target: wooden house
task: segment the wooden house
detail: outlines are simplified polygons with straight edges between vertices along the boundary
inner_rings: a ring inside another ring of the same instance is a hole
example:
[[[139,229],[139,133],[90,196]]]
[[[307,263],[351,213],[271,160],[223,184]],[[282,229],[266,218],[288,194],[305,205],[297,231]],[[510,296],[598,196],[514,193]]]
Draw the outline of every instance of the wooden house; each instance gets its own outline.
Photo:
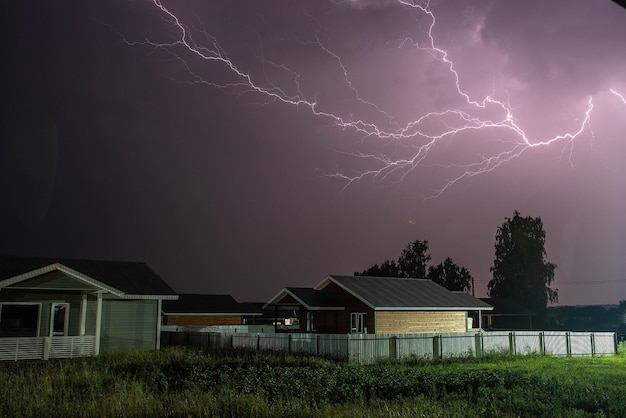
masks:
[[[100,351],[110,351],[122,349],[158,349],[160,345],[160,316],[162,300],[175,300],[178,296],[161,278],[144,263],[128,262],[0,256],[0,359],[17,359],[63,357],[98,355]]]
[[[475,312],[481,313],[493,309],[490,305],[465,293],[449,291],[430,280],[416,279],[329,275],[313,288],[283,288],[264,307],[277,309],[292,308],[300,313],[300,332],[393,334],[447,332],[466,332],[468,328],[468,313]]]
[[[239,303],[232,296],[228,295],[190,294],[180,294],[178,300],[170,300],[164,301],[162,307],[163,321],[163,325],[174,326],[195,327],[218,326],[228,326],[245,325],[246,321],[262,315],[261,310],[254,305],[249,303]]]

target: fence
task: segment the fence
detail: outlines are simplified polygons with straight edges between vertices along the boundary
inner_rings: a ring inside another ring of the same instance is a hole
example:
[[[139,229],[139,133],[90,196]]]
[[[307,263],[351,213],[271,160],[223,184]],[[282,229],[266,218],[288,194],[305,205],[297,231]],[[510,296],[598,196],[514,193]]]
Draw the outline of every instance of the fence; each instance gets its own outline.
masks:
[[[611,355],[616,353],[617,347],[615,333],[611,332],[521,331],[513,332],[479,332],[473,333],[373,335],[363,334],[338,335],[334,334],[287,333],[269,334],[185,332],[162,332],[161,346],[177,345],[213,348],[246,348],[260,350],[278,350],[290,352],[300,352],[369,364],[378,359],[399,359],[411,357],[419,357],[437,359],[461,356],[483,356],[493,353],[503,353],[513,355],[535,354],[559,356],[580,356]]]
[[[95,354],[94,348],[95,336],[72,336],[70,337],[31,337],[9,338],[0,338],[0,361],[5,360],[26,360],[41,359],[46,360],[50,358],[66,358],[92,356]]]

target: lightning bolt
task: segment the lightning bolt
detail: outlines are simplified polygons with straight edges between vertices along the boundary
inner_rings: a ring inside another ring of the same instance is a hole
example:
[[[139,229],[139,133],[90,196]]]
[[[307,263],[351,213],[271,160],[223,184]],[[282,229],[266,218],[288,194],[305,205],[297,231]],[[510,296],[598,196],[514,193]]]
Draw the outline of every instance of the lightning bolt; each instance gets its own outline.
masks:
[[[626,104],[626,98],[620,93],[613,89],[608,90],[622,101],[622,103]]]
[[[322,25],[312,16],[306,15],[317,27],[312,39],[296,40],[301,46],[314,48],[337,66],[346,89],[350,91],[356,103],[370,109],[376,117],[366,118],[332,110],[332,104],[318,99],[317,94],[305,93],[302,73],[284,64],[274,62],[262,56],[258,58],[263,68],[260,75],[255,75],[230,58],[219,42],[204,29],[193,28],[184,22],[160,0],[150,0],[170,29],[172,41],[160,43],[150,39],[139,41],[124,40],[130,45],[140,45],[164,51],[184,65],[190,80],[178,82],[200,84],[229,91],[234,94],[254,96],[260,99],[260,105],[276,102],[297,108],[305,108],[317,117],[324,119],[344,130],[348,130],[360,137],[362,142],[376,141],[383,147],[391,146],[393,153],[345,152],[351,157],[362,160],[364,164],[374,167],[350,175],[340,171],[332,173],[320,170],[323,175],[345,181],[344,189],[357,182],[368,179],[376,181],[402,181],[410,174],[417,174],[419,167],[436,167],[452,173],[430,197],[437,197],[462,180],[488,173],[533,149],[558,143],[563,145],[563,156],[572,164],[572,152],[576,140],[584,135],[593,136],[590,124],[594,104],[593,98],[589,97],[574,129],[551,137],[533,139],[519,124],[512,107],[505,101],[489,95],[479,99],[472,98],[462,87],[461,77],[447,51],[437,46],[434,35],[437,20],[428,2],[397,0],[397,4],[414,12],[416,23],[425,18],[428,23],[423,31],[424,43],[409,37],[397,40],[398,48],[410,48],[418,53],[426,53],[444,68],[457,95],[463,105],[441,111],[424,113],[403,125],[381,107],[361,96],[341,56],[334,51],[329,40],[324,37]],[[487,133],[498,150],[469,153],[464,161],[451,163],[439,162],[436,157],[438,150],[462,140],[471,141],[474,133]],[[219,82],[205,78],[192,69],[191,60],[222,66],[231,77],[229,81]],[[269,69],[282,73],[282,83],[276,82],[268,73]],[[613,89],[609,90],[626,104],[625,97]]]

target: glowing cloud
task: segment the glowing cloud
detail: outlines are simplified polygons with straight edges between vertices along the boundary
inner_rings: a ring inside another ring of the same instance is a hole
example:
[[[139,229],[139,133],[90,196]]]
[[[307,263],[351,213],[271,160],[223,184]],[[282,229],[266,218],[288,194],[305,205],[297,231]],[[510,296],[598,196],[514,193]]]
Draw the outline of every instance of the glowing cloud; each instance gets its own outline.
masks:
[[[278,39],[297,43],[333,65],[343,84],[343,90],[351,93],[354,108],[338,110],[333,104],[332,92],[321,93],[315,87],[325,83],[321,78],[315,85],[304,70],[260,56],[261,69],[248,69],[230,57],[217,39],[211,35],[211,28],[194,28],[160,0],[151,1],[169,27],[170,41],[161,42],[151,39],[126,42],[130,45],[141,45],[167,52],[184,66],[190,79],[181,82],[200,84],[226,90],[232,94],[258,96],[261,105],[276,101],[297,108],[307,108],[313,115],[361,137],[352,150],[343,152],[356,159],[363,168],[352,174],[342,170],[331,173],[320,169],[323,175],[343,180],[347,186],[368,179],[378,181],[403,181],[408,174],[419,175],[419,167],[437,167],[447,171],[447,179],[426,196],[437,197],[463,179],[488,173],[534,149],[554,145],[562,147],[561,155],[572,165],[572,153],[576,140],[582,137],[593,138],[590,125],[595,104],[590,96],[569,128],[556,135],[535,138],[522,127],[505,91],[499,94],[507,99],[498,98],[493,92],[477,99],[463,88],[462,77],[448,51],[437,44],[434,33],[438,22],[428,2],[398,0],[393,7],[403,7],[414,16],[418,36],[407,36],[395,41],[399,51],[406,51],[432,63],[447,80],[456,98],[453,106],[418,114],[407,122],[370,100],[363,98],[341,55],[333,48],[320,23],[311,15],[306,15],[313,29],[307,40]],[[198,63],[220,66],[231,77],[227,82],[202,76]],[[371,1],[335,2],[335,6],[362,9],[375,6]],[[447,159],[444,150],[450,147],[460,147],[465,150],[461,158]],[[612,93],[626,103],[623,95],[612,89]],[[379,7],[390,7],[390,1]],[[372,144],[378,150],[371,151]]]

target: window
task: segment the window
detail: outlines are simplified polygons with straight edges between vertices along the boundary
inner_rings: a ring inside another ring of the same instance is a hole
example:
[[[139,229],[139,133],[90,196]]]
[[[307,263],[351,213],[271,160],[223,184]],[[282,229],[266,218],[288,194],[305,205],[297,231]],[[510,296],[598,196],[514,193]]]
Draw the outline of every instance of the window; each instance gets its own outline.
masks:
[[[4,302],[0,304],[0,337],[39,337],[40,304],[18,303],[10,303]]]
[[[350,327],[351,333],[366,333],[367,331],[365,319],[366,315],[365,313],[351,313],[350,320]]]
[[[68,336],[69,309],[69,304],[65,303],[53,303],[52,308],[50,332],[50,336]]]

